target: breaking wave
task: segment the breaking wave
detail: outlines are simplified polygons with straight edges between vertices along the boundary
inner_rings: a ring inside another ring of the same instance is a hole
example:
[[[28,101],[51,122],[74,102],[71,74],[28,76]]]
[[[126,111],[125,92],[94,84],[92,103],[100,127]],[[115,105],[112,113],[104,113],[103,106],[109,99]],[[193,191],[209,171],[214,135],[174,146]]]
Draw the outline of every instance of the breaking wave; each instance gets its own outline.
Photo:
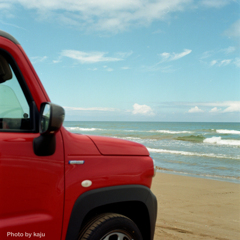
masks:
[[[72,131],[100,131],[104,129],[96,128],[87,128],[73,127],[66,127],[67,130]]]
[[[151,131],[147,131],[150,132],[162,133],[171,134],[177,134],[188,133],[192,133],[192,131],[177,131],[163,130],[149,130]]]
[[[223,129],[219,129],[215,131],[218,133],[223,134],[236,134],[240,135],[240,131],[236,130],[229,130]]]
[[[191,131],[179,131],[163,130],[123,130],[126,132],[141,132],[152,133],[156,133],[171,134],[177,134],[190,133],[194,133]]]
[[[235,159],[240,160],[240,156],[233,157],[223,154],[204,153],[192,152],[180,151],[172,150],[162,149],[158,149],[148,148],[149,153],[150,152],[161,153],[174,154],[188,156],[194,156],[203,157],[218,158],[231,159]]]
[[[236,146],[240,146],[240,140],[224,139],[223,139],[220,137],[213,137],[211,138],[207,138],[202,141],[205,143],[207,143],[221,145],[227,145]]]

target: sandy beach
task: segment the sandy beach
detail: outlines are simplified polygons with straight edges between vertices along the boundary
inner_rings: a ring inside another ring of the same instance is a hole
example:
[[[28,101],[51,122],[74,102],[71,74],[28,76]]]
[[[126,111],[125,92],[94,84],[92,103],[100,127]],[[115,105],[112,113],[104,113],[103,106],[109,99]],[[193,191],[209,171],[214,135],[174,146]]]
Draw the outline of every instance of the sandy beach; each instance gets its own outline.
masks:
[[[173,240],[178,239],[189,240],[193,239],[236,240],[240,239],[240,184],[206,179],[162,173],[157,173],[153,181],[152,190],[158,200],[158,214],[154,240]]]

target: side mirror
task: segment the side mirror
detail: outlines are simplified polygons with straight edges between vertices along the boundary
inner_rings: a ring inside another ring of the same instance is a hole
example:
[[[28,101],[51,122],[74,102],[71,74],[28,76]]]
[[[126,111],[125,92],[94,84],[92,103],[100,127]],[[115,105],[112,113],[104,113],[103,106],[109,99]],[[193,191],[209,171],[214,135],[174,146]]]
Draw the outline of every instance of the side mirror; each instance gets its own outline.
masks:
[[[55,135],[60,129],[64,120],[65,114],[65,112],[63,108],[57,105],[50,103],[42,103],[41,106],[40,110],[39,127],[40,136],[34,139],[33,141],[33,145],[34,153],[39,156],[48,156],[54,154],[56,147],[56,140]]]
[[[54,133],[58,132],[61,127],[64,120],[65,114],[65,113],[64,109],[60,106],[56,105],[52,103],[43,103],[41,104],[40,113],[39,130],[41,135],[56,134]]]

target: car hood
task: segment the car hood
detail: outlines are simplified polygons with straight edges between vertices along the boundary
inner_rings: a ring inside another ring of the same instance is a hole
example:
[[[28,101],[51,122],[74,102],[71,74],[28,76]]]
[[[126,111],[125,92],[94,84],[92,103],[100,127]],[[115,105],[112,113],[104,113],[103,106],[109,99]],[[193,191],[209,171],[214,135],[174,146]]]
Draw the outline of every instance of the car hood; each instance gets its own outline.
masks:
[[[119,155],[138,156],[149,156],[149,153],[145,146],[141,144],[134,142],[126,140],[108,137],[94,136],[88,136],[95,144],[101,154],[106,155]]]

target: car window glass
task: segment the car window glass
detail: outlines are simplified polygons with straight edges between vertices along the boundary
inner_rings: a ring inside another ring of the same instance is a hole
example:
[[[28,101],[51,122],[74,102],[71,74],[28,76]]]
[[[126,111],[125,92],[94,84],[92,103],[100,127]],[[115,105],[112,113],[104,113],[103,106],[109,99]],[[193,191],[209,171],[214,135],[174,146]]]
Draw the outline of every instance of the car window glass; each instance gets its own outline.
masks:
[[[16,76],[10,65],[6,66],[6,62],[0,66],[5,67],[5,71],[3,68],[2,72],[10,71],[11,71],[10,77],[6,78],[5,80],[3,76],[0,85],[0,129],[5,130],[25,130],[30,129],[30,108],[25,96],[20,85]],[[0,61],[5,61],[1,55]]]

